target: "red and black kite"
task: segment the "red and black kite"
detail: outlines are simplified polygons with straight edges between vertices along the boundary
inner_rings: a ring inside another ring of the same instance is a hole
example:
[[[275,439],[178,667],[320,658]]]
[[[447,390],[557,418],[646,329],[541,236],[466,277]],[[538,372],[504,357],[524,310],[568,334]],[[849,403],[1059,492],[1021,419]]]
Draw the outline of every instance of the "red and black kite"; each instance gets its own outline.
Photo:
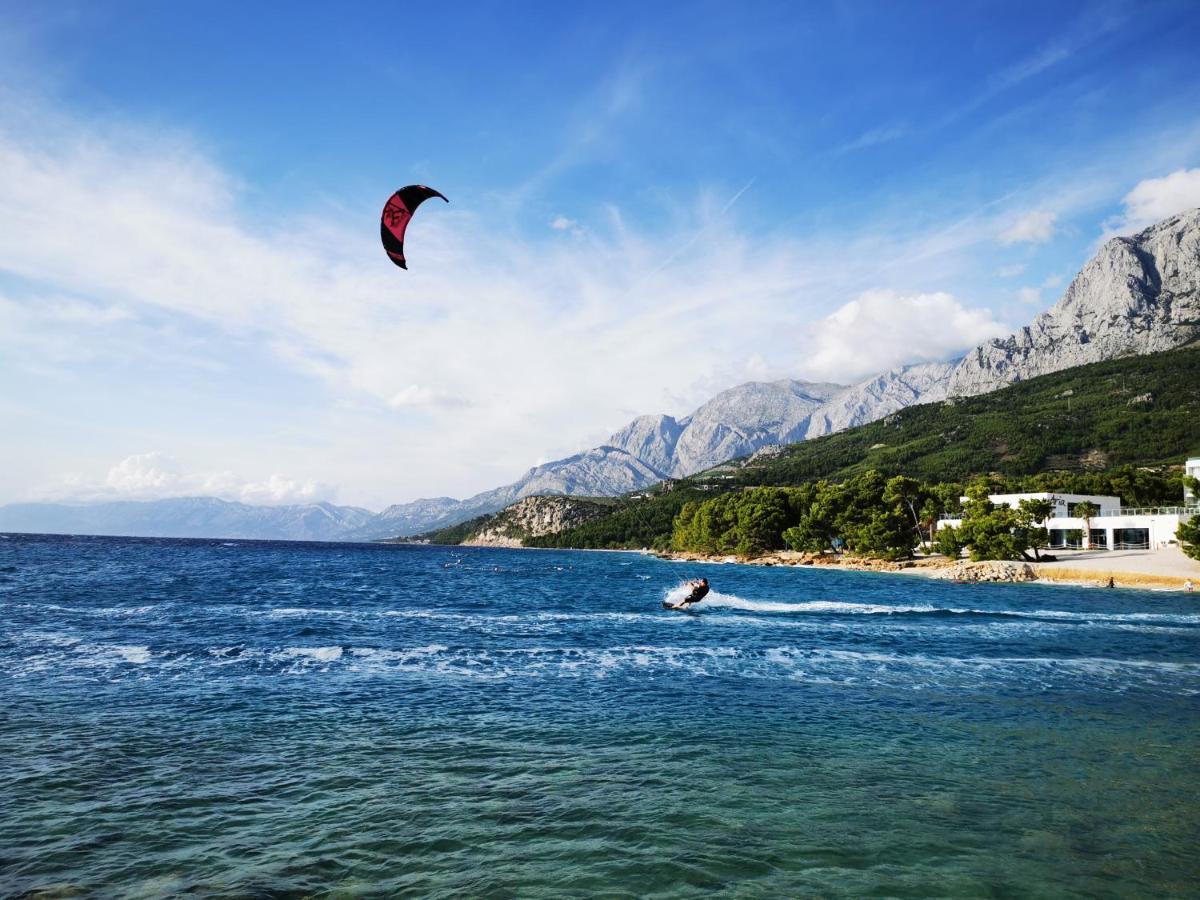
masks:
[[[411,218],[418,206],[426,200],[436,196],[447,202],[449,201],[438,191],[423,185],[409,185],[395,192],[386,203],[381,216],[381,238],[383,246],[389,257],[400,268],[407,269],[403,246],[405,232]]]

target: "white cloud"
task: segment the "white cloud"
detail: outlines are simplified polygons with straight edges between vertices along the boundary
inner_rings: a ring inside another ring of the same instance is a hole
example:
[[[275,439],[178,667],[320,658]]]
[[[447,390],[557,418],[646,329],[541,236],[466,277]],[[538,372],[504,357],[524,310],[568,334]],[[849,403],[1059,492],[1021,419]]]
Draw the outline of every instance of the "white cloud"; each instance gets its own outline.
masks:
[[[182,478],[178,463],[172,458],[156,451],[148,453],[129,456],[111,468],[104,481],[105,487],[118,494],[139,495],[155,495],[170,490],[178,485]]]
[[[1139,230],[1178,213],[1200,207],[1200,168],[1178,170],[1160,178],[1147,179],[1140,182],[1124,197],[1124,214],[1119,223],[1115,224],[1115,232],[1127,233]]]
[[[1008,278],[1015,277],[1025,272],[1027,268],[1027,264],[1023,263],[1017,263],[1003,266],[996,270],[997,277]]]
[[[1062,275],[1052,274],[1036,286],[1027,286],[1018,290],[1017,297],[1022,304],[1034,306],[1043,304],[1043,291],[1055,289],[1061,286],[1064,280]]]
[[[110,467],[103,479],[93,479],[77,474],[66,476],[60,482],[41,491],[41,496],[58,500],[91,501],[118,500],[151,500],[185,496],[213,496],[250,504],[267,505],[290,503],[306,503],[333,499],[337,492],[334,486],[313,480],[294,479],[280,473],[273,473],[261,480],[244,479],[228,471],[209,472],[189,471],[174,457],[158,450],[129,456]]]
[[[303,480],[292,479],[278,473],[273,473],[263,482],[246,482],[240,485],[237,491],[237,496],[242,502],[268,505],[286,503],[308,503],[333,499],[337,491],[331,486],[311,479]]]
[[[572,229],[577,225],[576,221],[560,214],[554,218],[550,223],[550,227],[555,230],[563,231]]]
[[[1001,232],[999,239],[1002,244],[1029,243],[1039,244],[1048,242],[1054,236],[1057,216],[1054,212],[1039,209],[1029,211],[1020,216]]]
[[[378,216],[378,197],[349,198],[344,208],[298,210],[284,217],[246,208],[239,181],[180,136],[95,125],[42,110],[21,120],[0,103],[0,271],[11,276],[0,299],[0,356],[43,374],[104,383],[99,358],[130,375],[148,377],[147,357],[188,363],[172,367],[182,385],[215,407],[227,400],[197,375],[197,366],[228,367],[230,377],[279,389],[274,413],[300,391],[319,415],[296,419],[287,438],[266,438],[254,425],[256,396],[229,423],[216,416],[177,436],[148,433],[145,442],[176,447],[181,456],[202,459],[196,445],[205,440],[212,468],[249,470],[282,448],[298,497],[323,478],[353,490],[353,501],[373,506],[442,492],[462,496],[515,478],[549,448],[574,447],[600,427],[610,433],[629,419],[628,410],[685,414],[717,391],[749,378],[796,374],[796,335],[815,321],[822,340],[811,345],[817,367],[842,379],[896,364],[949,355],[998,332],[989,313],[938,304],[919,321],[873,322],[872,293],[859,298],[862,338],[839,357],[820,319],[831,306],[876,284],[908,284],[967,274],[967,252],[995,240],[998,212],[980,211],[915,227],[908,214],[806,238],[744,230],[732,201],[745,192],[712,188],[690,202],[664,197],[653,230],[639,229],[616,208],[587,209],[588,228],[567,241],[543,225],[527,236],[503,203],[465,197],[420,213],[406,240],[411,271],[394,269],[364,225]],[[162,418],[149,393],[134,390],[112,400],[126,425],[139,426]],[[63,197],[88,198],[71,210],[73,230],[89,236],[63,253]],[[256,496],[276,495],[266,472],[214,485],[237,497],[252,483],[266,485]],[[913,297],[898,297],[904,317],[923,314]],[[124,452],[127,438],[108,435],[112,456]],[[8,474],[4,491],[25,490],[20,476]],[[153,477],[137,467],[123,478]],[[70,460],[53,471],[84,467]],[[200,477],[179,475],[190,489]]]
[[[1008,333],[1010,329],[994,319],[988,310],[968,309],[948,293],[902,295],[890,290],[872,290],[865,293],[818,322],[804,341],[805,353],[798,366],[807,378],[848,382],[907,363],[947,360],[988,339]]]

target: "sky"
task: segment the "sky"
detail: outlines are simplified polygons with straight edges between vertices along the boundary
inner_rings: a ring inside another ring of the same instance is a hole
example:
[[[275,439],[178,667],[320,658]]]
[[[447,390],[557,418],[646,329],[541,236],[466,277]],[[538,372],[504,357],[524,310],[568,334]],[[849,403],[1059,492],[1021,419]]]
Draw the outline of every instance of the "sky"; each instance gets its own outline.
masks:
[[[205,494],[261,504],[324,500],[376,509],[421,497],[465,496],[515,480],[530,466],[598,445],[636,414],[686,414],[718,391],[749,380],[791,378],[847,384],[901,364],[948,358],[1024,324],[1053,303],[1101,242],[1200,203],[1200,6],[1193,2],[751,3],[20,3],[0,3],[0,501],[133,499]],[[405,239],[410,271],[394,268],[379,246],[378,215],[391,192],[408,183],[428,183],[450,198],[421,207]]]

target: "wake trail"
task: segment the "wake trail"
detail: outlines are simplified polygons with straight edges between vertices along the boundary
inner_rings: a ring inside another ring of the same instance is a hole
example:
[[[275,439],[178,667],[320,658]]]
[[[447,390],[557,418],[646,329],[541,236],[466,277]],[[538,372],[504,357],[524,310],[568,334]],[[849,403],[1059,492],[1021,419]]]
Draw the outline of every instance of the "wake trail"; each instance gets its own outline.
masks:
[[[790,615],[818,615],[949,617],[1000,619],[1015,619],[1064,623],[1092,623],[1101,622],[1172,626],[1200,625],[1200,615],[1183,613],[1107,613],[1096,611],[985,609],[943,607],[925,604],[913,605],[895,605],[826,600],[791,602],[747,599],[736,595],[712,591],[700,602],[691,606],[691,610],[719,609]],[[675,604],[689,593],[687,585],[680,585],[665,592],[664,600]]]

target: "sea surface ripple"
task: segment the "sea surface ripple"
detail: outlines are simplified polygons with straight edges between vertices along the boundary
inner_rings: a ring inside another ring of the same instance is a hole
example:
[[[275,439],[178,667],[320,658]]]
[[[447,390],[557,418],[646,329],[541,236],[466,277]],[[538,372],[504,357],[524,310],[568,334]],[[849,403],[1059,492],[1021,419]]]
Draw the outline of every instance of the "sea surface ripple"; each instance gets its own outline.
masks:
[[[957,585],[883,574],[670,563],[638,555],[427,547],[4,535],[0,543],[0,896],[710,896],[1196,896],[1200,829],[1200,603],[1193,595],[1038,586]],[[685,576],[711,579],[715,592],[688,614],[661,608]]]

